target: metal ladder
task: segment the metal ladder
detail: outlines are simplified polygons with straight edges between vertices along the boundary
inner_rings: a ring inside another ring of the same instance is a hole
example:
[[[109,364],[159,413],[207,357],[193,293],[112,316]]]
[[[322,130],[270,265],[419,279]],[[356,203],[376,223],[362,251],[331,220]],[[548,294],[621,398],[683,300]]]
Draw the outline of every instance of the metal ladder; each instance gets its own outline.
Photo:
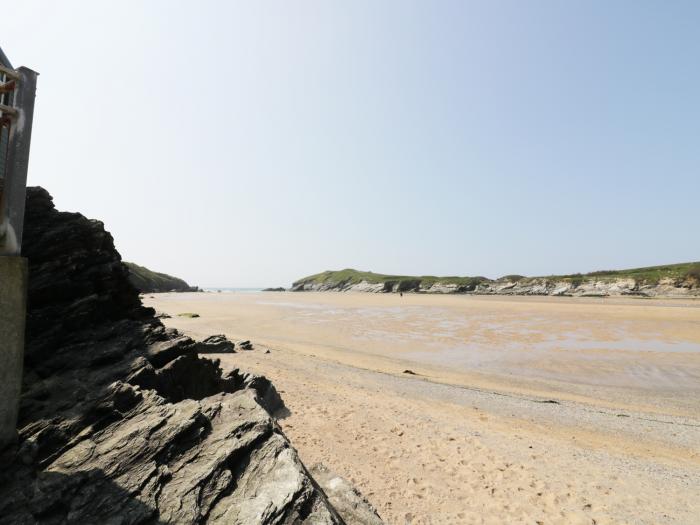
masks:
[[[38,74],[29,68],[23,67],[14,70],[5,60],[0,62],[0,255],[19,255],[21,248],[26,189],[26,183],[31,137],[36,87]],[[0,59],[5,57],[0,48]]]

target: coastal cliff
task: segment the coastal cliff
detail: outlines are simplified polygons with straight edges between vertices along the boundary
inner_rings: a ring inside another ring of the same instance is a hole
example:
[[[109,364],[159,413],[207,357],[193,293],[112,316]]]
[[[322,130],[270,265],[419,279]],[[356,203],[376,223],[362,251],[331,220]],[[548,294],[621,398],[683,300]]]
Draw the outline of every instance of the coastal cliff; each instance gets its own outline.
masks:
[[[111,238],[101,223],[74,213],[57,212],[49,194],[41,188],[28,188],[23,255],[30,259],[25,369],[17,441],[0,452],[0,524],[51,523],[294,523],[339,524],[344,522],[302,463],[270,413],[284,406],[273,385],[264,378],[236,370],[224,375],[217,361],[199,357],[199,352],[208,352],[207,342],[198,342],[163,326],[152,309],[143,307]]]
[[[482,277],[451,277],[386,275],[349,269],[338,271],[329,271],[307,277],[294,282],[290,291],[347,291],[385,293],[411,292],[426,293],[489,295],[587,296],[591,297],[612,296],[671,297],[700,297],[700,262],[617,271],[606,271],[558,276],[528,277],[513,275],[493,280]]]

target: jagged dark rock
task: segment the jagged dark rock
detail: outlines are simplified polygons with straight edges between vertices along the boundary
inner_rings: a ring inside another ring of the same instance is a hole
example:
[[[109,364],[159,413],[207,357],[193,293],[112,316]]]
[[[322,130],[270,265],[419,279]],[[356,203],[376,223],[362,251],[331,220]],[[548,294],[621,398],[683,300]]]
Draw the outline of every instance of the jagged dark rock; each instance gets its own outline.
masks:
[[[269,413],[273,414],[285,408],[282,400],[273,384],[266,377],[241,371],[239,369],[235,369],[225,376],[227,380],[233,380],[239,388],[245,388],[253,390],[256,394],[256,399]]]
[[[40,188],[28,188],[23,251],[30,268],[25,374],[17,443],[0,451],[0,524],[61,523],[214,523],[335,524],[344,523],[305,468],[269,412],[283,407],[282,401],[269,380],[235,370],[224,376],[218,362],[198,356],[199,343],[162,325],[151,308],[143,308],[108,234],[101,223],[78,214],[57,212],[48,193]]]

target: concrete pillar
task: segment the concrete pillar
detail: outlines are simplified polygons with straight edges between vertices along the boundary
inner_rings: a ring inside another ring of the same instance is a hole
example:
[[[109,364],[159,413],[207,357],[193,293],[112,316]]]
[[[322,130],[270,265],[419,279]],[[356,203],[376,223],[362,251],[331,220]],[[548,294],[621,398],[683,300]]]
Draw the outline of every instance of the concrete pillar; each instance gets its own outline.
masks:
[[[27,280],[27,260],[21,257],[11,256],[0,256],[0,450],[16,439],[16,429],[22,380],[26,308]]]

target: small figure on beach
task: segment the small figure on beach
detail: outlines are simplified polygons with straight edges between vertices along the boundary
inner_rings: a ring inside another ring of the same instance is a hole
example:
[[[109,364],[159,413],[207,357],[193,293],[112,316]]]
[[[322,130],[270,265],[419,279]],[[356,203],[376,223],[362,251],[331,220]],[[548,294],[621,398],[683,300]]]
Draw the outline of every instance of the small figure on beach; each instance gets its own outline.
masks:
[[[403,297],[403,293],[401,291],[400,293],[400,297]]]

